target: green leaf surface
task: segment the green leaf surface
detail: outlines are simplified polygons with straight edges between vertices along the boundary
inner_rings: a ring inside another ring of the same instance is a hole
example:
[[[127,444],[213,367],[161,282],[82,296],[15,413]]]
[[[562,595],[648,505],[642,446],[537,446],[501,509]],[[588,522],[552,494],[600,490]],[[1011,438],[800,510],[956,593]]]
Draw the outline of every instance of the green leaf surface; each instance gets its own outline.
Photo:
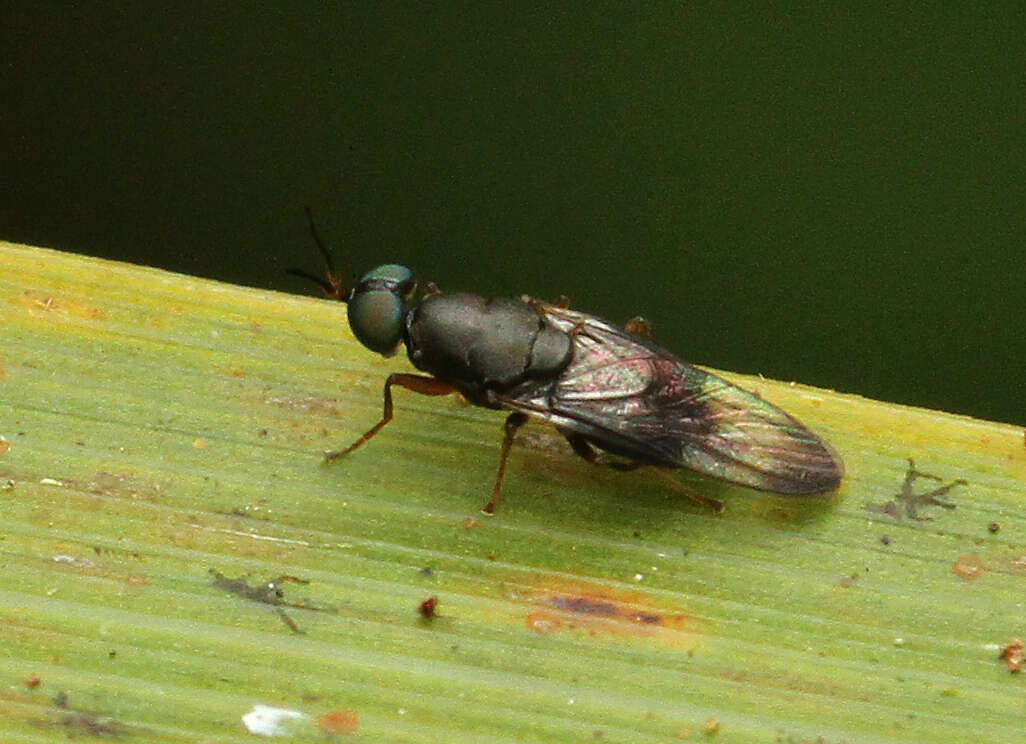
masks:
[[[725,375],[795,415],[830,442],[845,460],[847,475],[838,493],[799,499],[763,494],[682,472],[679,481],[727,503],[723,515],[712,514],[641,471],[622,473],[587,465],[544,425],[528,425],[512,451],[500,513],[482,516],[497,464],[503,414],[397,390],[395,419],[369,445],[327,466],[320,452],[350,443],[379,419],[384,376],[411,368],[403,358],[381,359],[352,340],[341,303],[238,287],[127,265],[0,242],[0,609],[3,625],[0,739],[42,743],[65,738],[168,742],[252,742],[244,717],[259,704],[300,714],[280,722],[278,736],[288,741],[463,742],[1021,742],[1026,728],[1026,681],[999,658],[1003,646],[1026,633],[1026,444],[1023,429],[746,376]],[[437,596],[437,616],[424,619],[417,608]],[[922,496],[960,479],[937,501]],[[907,484],[910,457],[924,474]]]

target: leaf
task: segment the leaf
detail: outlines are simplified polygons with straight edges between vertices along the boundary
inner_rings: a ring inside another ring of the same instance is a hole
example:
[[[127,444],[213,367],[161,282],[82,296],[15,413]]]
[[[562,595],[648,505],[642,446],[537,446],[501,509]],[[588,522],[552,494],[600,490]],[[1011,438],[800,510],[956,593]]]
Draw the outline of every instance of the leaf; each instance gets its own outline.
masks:
[[[350,443],[380,418],[383,377],[410,365],[368,353],[351,338],[340,303],[231,286],[151,269],[0,243],[0,512],[3,718],[8,741],[47,742],[63,737],[165,742],[247,742],[258,718],[291,741],[320,741],[332,737],[378,742],[664,742],[682,739],[740,742],[1021,742],[1025,680],[999,658],[1005,644],[1025,634],[1022,605],[1026,590],[1026,443],[1022,429],[751,377],[726,375],[790,412],[827,439],[845,460],[847,473],[839,493],[787,499],[680,473],[679,481],[728,504],[720,516],[682,498],[658,478],[591,467],[544,426],[527,426],[512,453],[499,514],[481,516],[497,464],[502,414],[397,391],[395,420],[370,443],[343,460],[324,466],[321,451]],[[437,597],[434,618],[417,609]],[[960,480],[935,500],[924,495]]]

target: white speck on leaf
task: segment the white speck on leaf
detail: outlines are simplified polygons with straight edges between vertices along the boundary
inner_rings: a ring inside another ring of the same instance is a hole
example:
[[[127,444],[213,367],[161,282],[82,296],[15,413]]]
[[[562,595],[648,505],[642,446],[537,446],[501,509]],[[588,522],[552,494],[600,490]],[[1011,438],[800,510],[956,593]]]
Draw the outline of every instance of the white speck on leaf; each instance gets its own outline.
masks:
[[[251,711],[242,716],[243,723],[251,734],[266,736],[277,736],[289,734],[287,722],[302,719],[306,717],[303,713],[292,710],[277,708],[261,704],[255,704]]]

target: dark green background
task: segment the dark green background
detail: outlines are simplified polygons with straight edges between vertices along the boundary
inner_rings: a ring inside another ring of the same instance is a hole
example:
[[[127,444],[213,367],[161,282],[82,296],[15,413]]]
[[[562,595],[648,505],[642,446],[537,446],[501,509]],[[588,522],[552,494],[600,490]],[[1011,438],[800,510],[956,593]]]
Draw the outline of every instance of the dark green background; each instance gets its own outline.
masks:
[[[444,3],[228,4],[179,2],[161,11],[151,4],[33,3],[3,10],[0,118],[0,237],[288,291],[311,291],[282,272],[289,264],[320,268],[301,211],[307,203],[353,272],[396,260],[444,287],[496,294],[569,295],[576,307],[619,321],[641,312],[654,322],[657,338],[686,360],[1005,421],[1026,423],[1026,257],[1026,66],[1022,57],[1024,20],[1016,6],[939,4],[915,11],[857,4],[750,8],[742,3]]]

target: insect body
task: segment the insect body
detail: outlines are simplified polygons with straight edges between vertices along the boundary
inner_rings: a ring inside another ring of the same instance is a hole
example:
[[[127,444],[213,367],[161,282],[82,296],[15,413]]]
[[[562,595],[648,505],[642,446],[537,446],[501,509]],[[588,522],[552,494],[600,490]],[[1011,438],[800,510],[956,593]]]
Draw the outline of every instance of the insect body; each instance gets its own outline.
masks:
[[[533,299],[488,299],[472,294],[439,292],[432,284],[422,288],[405,266],[384,265],[364,275],[354,286],[345,290],[333,270],[327,282],[314,278],[333,296],[349,304],[349,323],[356,337],[368,348],[390,357],[403,343],[414,366],[428,375],[393,373],[385,381],[383,418],[348,448],[326,453],[327,460],[346,455],[373,437],[393,416],[391,388],[397,385],[428,396],[460,392],[472,405],[508,410],[497,478],[485,512],[493,512],[499,500],[506,460],[517,429],[532,416],[552,423],[567,439],[576,453],[592,462],[627,470],[644,464],[673,468],[689,468],[739,485],[786,494],[810,494],[833,490],[841,480],[842,465],[819,438],[783,411],[717,376],[683,362],[648,339],[596,317]],[[612,461],[596,449],[625,459]]]

